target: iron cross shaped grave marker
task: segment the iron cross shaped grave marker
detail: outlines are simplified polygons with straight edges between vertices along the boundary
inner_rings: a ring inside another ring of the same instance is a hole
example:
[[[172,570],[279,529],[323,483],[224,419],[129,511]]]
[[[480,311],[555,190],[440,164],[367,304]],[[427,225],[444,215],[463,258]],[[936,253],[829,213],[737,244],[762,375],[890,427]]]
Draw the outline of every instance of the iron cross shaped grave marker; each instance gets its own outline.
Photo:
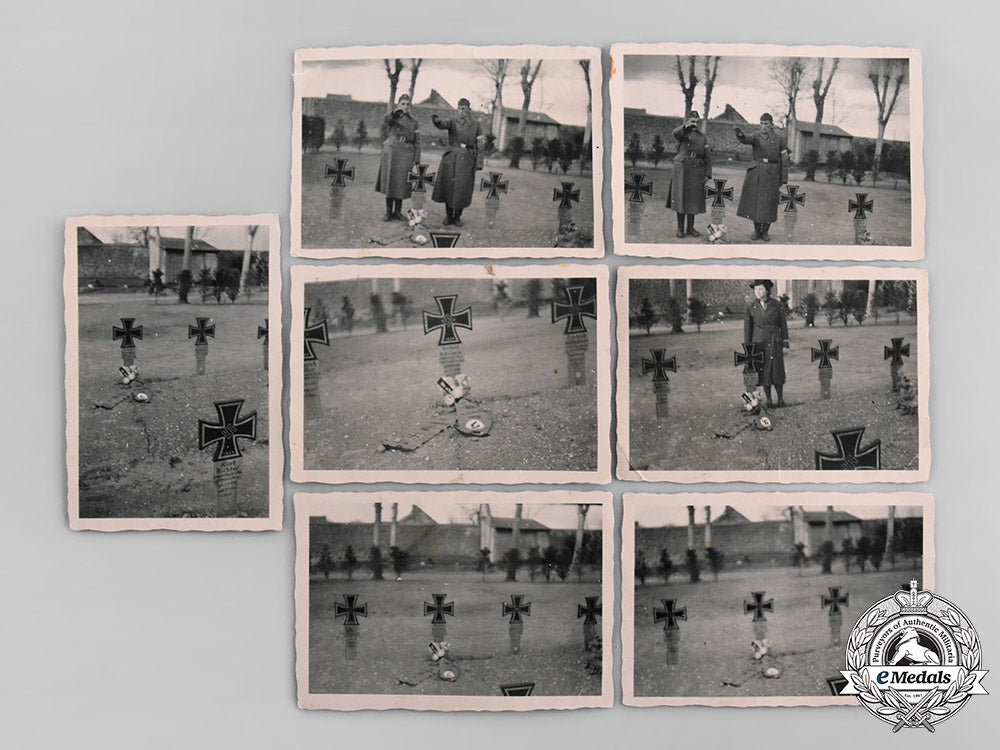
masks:
[[[335,603],[335,618],[345,617],[344,627],[359,627],[360,623],[357,616],[368,617],[367,602],[360,605],[356,604],[359,596],[355,594],[343,594],[344,603]]]
[[[602,609],[599,596],[586,596],[584,604],[577,604],[577,619],[583,618],[583,642],[585,651],[590,651],[598,648],[598,642],[594,641],[597,634],[598,617],[602,616]]]
[[[652,182],[646,182],[646,176],[642,173],[632,172],[632,179],[625,182],[625,190],[628,195],[628,202],[641,204],[644,203],[644,196],[652,196]]]
[[[257,441],[257,414],[255,410],[241,420],[240,413],[244,403],[243,399],[214,403],[219,422],[214,423],[198,419],[198,450],[214,447],[213,461],[216,492],[216,517],[227,517],[236,515],[238,507],[237,498],[237,485],[242,472],[237,459],[243,458],[239,440]]]
[[[585,316],[596,320],[597,316],[596,296],[583,300],[584,286],[569,286],[564,289],[566,301],[552,300],[551,307],[551,322],[554,324],[562,320],[566,320],[564,334],[587,333],[583,318]]]
[[[446,623],[446,615],[451,616],[455,616],[455,607],[454,603],[445,601],[447,595],[443,594],[432,594],[433,604],[424,602],[423,608],[424,616],[433,615],[431,622],[438,625]]]
[[[645,375],[650,372],[654,373],[652,383],[658,383],[669,382],[667,371],[677,373],[676,357],[666,358],[666,349],[650,349],[653,360],[642,358],[641,362],[642,374]]]
[[[134,364],[135,360],[135,339],[143,339],[143,326],[134,326],[135,318],[121,318],[122,327],[113,326],[112,339],[114,341],[121,339],[121,352],[122,362],[124,366],[128,367]]]
[[[471,307],[455,312],[457,295],[443,295],[433,297],[438,307],[438,313],[423,311],[423,319],[424,335],[439,330],[439,337],[438,346],[456,345],[461,344],[456,328],[463,328],[473,331]]]
[[[741,343],[742,352],[734,352],[734,366],[743,365],[743,373],[758,373],[763,370],[765,358],[765,353],[762,347],[756,343]]]
[[[805,200],[805,195],[799,192],[799,186],[793,185],[786,185],[787,193],[783,193],[779,194],[779,203],[785,205],[784,212],[797,213],[797,206],[800,205],[804,206]]]
[[[839,347],[832,347],[832,339],[818,339],[819,347],[818,349],[814,347],[811,350],[811,361],[815,361],[820,360],[819,368],[832,368],[832,359],[839,359]]]
[[[687,621],[687,614],[686,607],[677,607],[677,600],[673,599],[662,599],[662,608],[654,608],[654,624],[664,623],[664,631],[675,630],[679,630],[678,620],[682,620]]]
[[[753,612],[752,622],[761,622],[766,621],[765,611],[774,612],[774,608],[773,599],[764,600],[765,592],[752,592],[752,601],[744,601],[744,614]]]
[[[428,173],[429,165],[423,164],[417,164],[409,173],[407,179],[413,191],[420,193],[426,192],[426,185],[433,185],[436,173]]]
[[[500,193],[508,193],[508,181],[502,181],[502,173],[494,172],[489,172],[489,179],[481,178],[480,191],[487,191],[486,200],[499,200]]]
[[[502,602],[502,611],[501,616],[505,617],[509,615],[509,624],[513,625],[518,624],[523,624],[523,616],[531,616],[531,602],[524,602],[524,595],[510,595],[511,603]]]
[[[873,200],[868,198],[867,193],[856,193],[856,199],[849,199],[849,203],[848,212],[854,212],[855,220],[863,220],[867,218],[867,212],[873,212]]]
[[[329,346],[329,340],[327,322],[325,319],[317,323],[310,325],[309,321],[311,308],[307,307],[305,310],[304,333],[304,356],[306,362],[315,361],[318,359],[313,348],[314,345],[319,344]]]
[[[205,367],[208,350],[208,337],[215,338],[215,325],[211,323],[211,319],[203,317],[196,317],[196,326],[188,325],[188,339],[195,338],[196,373],[200,375],[205,373]]]
[[[845,592],[841,594],[841,587],[832,586],[828,587],[829,595],[821,595],[821,609],[830,608],[829,615],[833,616],[841,613],[840,605],[849,606],[849,593]]]
[[[565,181],[561,183],[561,188],[553,188],[553,201],[559,201],[559,210],[570,209],[572,206],[572,202],[580,202],[580,190],[574,188],[574,182]]]
[[[347,186],[346,180],[355,180],[355,167],[347,167],[348,159],[342,158],[336,158],[334,166],[327,164],[325,170],[325,178],[334,178],[331,187],[336,188],[343,188]]]
[[[432,231],[429,234],[433,248],[451,248],[456,247],[461,234],[458,232]]]
[[[865,430],[863,426],[831,432],[838,449],[838,454],[825,454],[816,450],[815,454],[816,470],[881,470],[881,441],[877,440],[862,449],[860,447]]]
[[[263,345],[262,343],[264,369],[268,370],[268,353],[269,331],[269,322],[267,318],[265,318],[264,326],[257,326],[257,340],[263,339]]]
[[[734,197],[734,189],[731,187],[726,187],[727,180],[723,179],[713,179],[714,186],[706,184],[706,197],[712,199],[711,207],[724,208],[726,200],[733,201]]]
[[[910,357],[910,344],[903,344],[904,338],[900,337],[891,339],[892,347],[884,346],[884,360],[891,359],[891,366],[901,366],[904,364],[903,357]]]
[[[305,311],[303,339],[304,347],[304,405],[307,416],[317,416],[322,412],[319,384],[319,375],[318,358],[313,348],[317,344],[329,346],[329,339],[327,323],[324,319],[317,323],[310,325],[310,318],[311,308],[307,307]]]

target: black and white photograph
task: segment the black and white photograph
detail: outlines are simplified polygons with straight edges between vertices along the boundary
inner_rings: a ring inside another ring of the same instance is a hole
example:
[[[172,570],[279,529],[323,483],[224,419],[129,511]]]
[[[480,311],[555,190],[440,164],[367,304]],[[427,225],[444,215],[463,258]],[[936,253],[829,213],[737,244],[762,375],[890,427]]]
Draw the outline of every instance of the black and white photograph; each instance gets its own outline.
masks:
[[[312,709],[528,710],[611,706],[613,699],[611,639],[614,619],[612,495],[604,493],[555,491],[543,493],[452,492],[296,494],[295,499],[295,574],[297,681],[300,708]]]
[[[916,260],[924,255],[923,129],[921,57],[918,50],[874,47],[795,47],[725,44],[618,44],[611,49],[619,74],[611,78],[613,142],[613,198],[616,253],[679,258],[753,258],[865,260]]]
[[[471,266],[385,265],[379,266],[293,267],[290,390],[291,475],[294,481],[438,483],[603,482],[610,480],[611,377],[608,274],[605,267],[576,265],[540,266]]]
[[[617,371],[618,473],[620,479],[687,482],[913,482],[927,480],[930,466],[928,308],[927,274],[924,270],[863,267],[742,266],[624,267],[619,270],[616,297],[619,354]]]
[[[854,698],[842,695],[845,652],[855,622],[871,605],[901,590],[934,587],[934,501],[932,495],[915,493],[859,494],[821,493],[625,494],[624,498],[622,595],[623,699],[626,705],[792,706],[857,705]]]
[[[292,149],[292,255],[309,257],[602,257],[602,70],[599,49],[582,47],[425,45],[301,50],[296,51]]]
[[[69,517],[73,529],[267,530],[281,528],[282,493],[280,279],[278,220],[274,215],[210,217],[193,216],[84,217],[67,221],[65,270],[67,446]]]

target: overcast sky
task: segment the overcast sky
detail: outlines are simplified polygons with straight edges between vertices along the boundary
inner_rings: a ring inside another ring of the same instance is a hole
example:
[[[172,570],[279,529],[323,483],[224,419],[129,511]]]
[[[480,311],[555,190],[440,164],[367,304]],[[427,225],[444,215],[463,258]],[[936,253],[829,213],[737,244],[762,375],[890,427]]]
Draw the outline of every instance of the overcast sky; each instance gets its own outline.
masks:
[[[769,65],[772,58],[724,56],[720,62],[708,118],[722,114],[728,102],[749,121],[756,123],[763,112],[770,111],[778,122],[785,112],[784,98],[778,85],[770,78]],[[684,100],[675,69],[675,56],[629,55],[624,57],[625,107],[645,108],[651,114],[684,116]],[[826,100],[823,123],[838,125],[855,136],[875,137],[877,133],[877,104],[871,84],[864,76],[867,59],[842,58]],[[909,90],[904,87],[887,126],[886,137],[892,139],[909,140]],[[815,115],[811,84],[814,76],[810,73],[804,82],[797,108],[799,121],[814,121]],[[695,92],[694,108],[701,113],[704,101],[704,88],[700,83]],[[696,70],[699,78],[703,77],[700,59]],[[827,75],[830,67],[829,61],[824,69]]]
[[[235,250],[245,250],[249,243],[249,237],[246,226],[219,226],[196,227],[195,237],[204,241],[220,249]],[[130,227],[87,227],[100,241],[109,243],[127,241]],[[255,235],[252,248],[255,253],[268,250],[268,232],[267,227],[262,226]],[[161,227],[161,236],[167,238],[185,238],[186,227]]]
[[[303,75],[297,82],[303,97],[323,97],[329,93],[347,95],[361,101],[388,101],[389,83],[382,58],[373,60],[336,60],[303,62]],[[425,100],[435,88],[454,108],[461,97],[468,98],[474,110],[488,112],[493,94],[492,79],[474,59],[438,59],[426,58],[420,67],[414,97],[416,103]],[[583,72],[577,60],[545,60],[532,90],[530,109],[548,114],[561,123],[584,126],[586,122],[587,91]],[[523,60],[511,60],[503,93],[503,106],[520,109],[523,101],[519,71]],[[409,70],[405,68],[400,77],[398,93],[408,92],[410,83]],[[591,70],[592,82],[600,87],[600,72]]]
[[[686,526],[688,521],[687,506],[683,504],[648,504],[644,503],[636,509],[636,519],[642,527],[656,527],[668,525]],[[795,499],[789,497],[790,503],[775,505],[747,504],[733,505],[734,509],[752,521],[771,520],[778,520]],[[862,505],[833,506],[835,510],[842,510],[864,519],[879,518],[886,518],[888,514],[888,506]],[[897,506],[896,513],[897,518],[923,516],[922,507]],[[696,524],[704,524],[706,502],[702,501],[700,505],[696,505]],[[722,514],[725,508],[725,503],[721,501],[712,505],[712,516],[713,520]],[[810,506],[804,506],[806,511],[825,512],[826,506]]]
[[[577,522],[577,506],[573,504],[535,504],[525,503],[523,509],[523,517],[533,519],[553,529],[575,529]],[[359,502],[337,502],[336,511],[327,514],[328,520],[341,523],[372,523],[374,519],[374,501],[383,501],[383,522],[390,522],[392,500],[373,493],[371,501]],[[430,500],[416,503],[419,507],[439,523],[471,523],[470,519],[477,508],[477,503],[475,497],[467,504],[440,503]],[[493,517],[512,518],[515,511],[515,502],[489,502]],[[595,504],[588,513],[585,528],[593,530],[601,529],[601,507]],[[410,513],[413,504],[400,502],[398,511],[400,520]]]

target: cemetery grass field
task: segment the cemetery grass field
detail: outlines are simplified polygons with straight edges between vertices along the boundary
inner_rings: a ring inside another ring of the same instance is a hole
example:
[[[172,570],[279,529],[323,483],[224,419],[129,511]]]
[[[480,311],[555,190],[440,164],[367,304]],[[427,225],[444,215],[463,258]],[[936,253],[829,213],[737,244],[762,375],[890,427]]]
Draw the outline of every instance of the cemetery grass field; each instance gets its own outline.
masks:
[[[582,619],[577,619],[577,606],[587,596],[602,595],[598,571],[585,572],[581,583],[572,572],[563,583],[555,575],[547,584],[540,575],[531,583],[525,570],[518,571],[518,583],[504,582],[503,572],[488,573],[484,584],[479,573],[467,570],[427,568],[405,572],[399,582],[388,567],[383,581],[373,581],[368,570],[356,571],[352,582],[341,572],[326,582],[321,574],[312,576],[309,589],[310,693],[501,696],[499,685],[524,682],[537,682],[533,695],[600,695],[602,674],[588,674],[585,665],[601,652],[584,651]],[[455,606],[455,617],[447,617],[446,641],[451,644],[450,661],[440,666],[457,667],[460,676],[452,683],[437,677],[438,664],[430,660],[431,616],[423,616],[423,602],[432,602],[434,593],[444,593]],[[343,594],[358,594],[358,604],[368,604],[368,618],[360,618],[360,639],[355,660],[346,662],[344,618],[334,618],[334,602],[343,602]],[[510,655],[508,618],[501,616],[501,602],[510,602],[510,594],[522,594],[532,604],[531,615],[525,617],[520,654]],[[399,683],[399,679],[418,684],[411,686]],[[610,617],[610,605],[601,601]]]
[[[268,511],[268,378],[263,366],[262,340],[257,339],[257,329],[268,315],[266,291],[253,290],[251,303],[201,303],[198,287],[193,287],[188,305],[178,304],[175,292],[156,299],[143,292],[81,295],[79,307],[80,459],[80,516],[85,518],[214,517],[216,492],[213,480],[212,449],[198,451],[198,420],[219,421],[213,402],[246,399],[239,418],[257,411],[257,442],[240,440],[243,473],[238,486],[238,516],[266,518]],[[121,317],[135,317],[135,326],[143,326],[143,339],[135,341],[140,375],[130,386],[120,384],[121,341],[112,341],[112,326],[120,326]],[[205,375],[195,375],[194,339],[188,339],[188,324],[195,325],[195,317],[211,317],[216,325],[216,339],[210,339]],[[149,394],[148,403],[136,403],[130,396],[139,391]]]
[[[805,182],[803,173],[792,170],[789,184],[798,185],[805,198],[805,204],[798,207],[798,217],[794,232],[791,236],[784,221],[784,205],[779,206],[778,219],[770,228],[771,244],[824,245],[854,245],[854,216],[848,209],[848,202],[861,191],[874,201],[874,209],[867,217],[867,225],[875,245],[906,246],[911,245],[911,200],[909,183],[900,182],[894,190],[892,180],[886,178],[874,189],[869,178],[859,187],[850,178],[845,186],[835,175],[833,183],[828,183],[825,173],[818,172],[816,182]],[[676,238],[676,213],[665,206],[673,167],[669,162],[659,167],[641,165],[634,170],[626,163],[625,172],[629,178],[633,171],[644,174],[653,185],[653,197],[646,197],[638,237],[629,232],[627,218],[625,241],[631,243],[708,244],[707,226],[711,221],[711,198],[706,203],[707,212],[696,216],[695,227],[703,236]],[[736,215],[747,165],[714,165],[713,178],[727,180],[727,187],[734,188],[733,201],[727,202],[725,224],[728,231],[722,242],[737,244],[750,244],[754,222]],[[622,199],[624,192],[615,195],[616,200]]]
[[[897,559],[895,571],[885,562],[880,572],[868,571],[845,573],[841,561],[834,562],[834,573],[823,575],[818,564],[803,568],[801,577],[797,568],[768,568],[752,570],[723,570],[716,583],[710,571],[703,570],[701,583],[691,584],[685,571],[675,571],[667,585],[652,577],[635,588],[635,696],[721,696],[725,697],[810,696],[833,696],[825,680],[840,676],[851,628],[864,611],[876,601],[890,595],[912,577],[921,578],[919,561]],[[654,623],[654,608],[660,608],[662,599],[677,599],[677,607],[687,607],[687,621],[680,621],[679,663],[667,666],[664,623]],[[753,660],[753,613],[744,614],[744,604],[753,591],[765,591],[765,599],[774,599],[774,613],[766,612],[767,637],[771,642],[771,651],[760,660]],[[828,611],[820,607],[820,595],[827,595],[829,586],[838,586],[849,594],[850,604],[842,609],[841,645],[832,645]],[[773,666],[781,671],[779,678],[764,678],[762,671]]]
[[[463,372],[471,376],[472,395],[494,417],[492,431],[485,437],[470,437],[449,428],[412,452],[382,449],[382,439],[394,434],[407,434],[436,415],[435,407],[443,393],[436,382],[441,375],[437,332],[424,336],[419,311],[424,302],[417,300],[407,328],[377,334],[370,331],[332,334],[330,347],[314,347],[319,360],[322,415],[305,419],[305,469],[330,470],[483,470],[594,471],[597,467],[596,327],[588,319],[587,383],[567,388],[564,324],[551,324],[545,307],[541,317],[528,319],[524,308],[513,309],[505,318],[477,316],[474,331],[461,331],[465,362]]]
[[[732,439],[714,437],[714,431],[740,422],[741,395],[744,389],[742,367],[734,367],[733,352],[740,349],[743,333],[742,320],[704,324],[701,334],[690,323],[683,334],[631,331],[629,345],[630,466],[635,470],[694,471],[730,470],[735,471],[815,470],[814,452],[837,453],[831,430],[866,425],[862,447],[879,438],[882,442],[882,469],[918,469],[918,415],[905,415],[896,408],[899,395],[891,391],[890,362],[883,360],[883,349],[893,337],[904,337],[912,356],[904,361],[903,372],[916,378],[918,351],[916,322],[904,315],[896,326],[894,314],[874,324],[828,327],[825,317],[817,316],[817,326],[807,329],[799,316],[789,319],[790,348],[784,354],[787,381],[783,392],[788,406],[768,411],[775,427],[768,433],[749,428]],[[676,356],[678,373],[670,373],[669,418],[656,420],[652,375],[641,375],[641,359],[657,348],[666,348],[666,357]],[[821,401],[817,362],[811,362],[811,350],[824,337],[840,348],[840,361],[833,361],[832,399]]]
[[[561,181],[571,181],[580,192],[580,202],[573,202],[572,217],[588,248],[593,246],[594,209],[592,176],[589,171],[582,177],[577,166],[564,175],[558,168],[549,173],[542,166],[534,172],[527,157],[522,158],[520,170],[508,168],[509,161],[501,158],[488,159],[485,168],[476,173],[476,191],[462,216],[463,228],[444,227],[445,205],[431,201],[433,186],[428,185],[423,206],[428,214],[426,222],[413,229],[401,221],[383,222],[385,196],[374,191],[381,152],[369,149],[361,153],[356,150],[335,151],[331,149],[302,155],[302,248],[375,249],[382,247],[417,247],[409,238],[414,234],[440,230],[461,232],[459,247],[554,247],[558,232],[558,202],[553,200],[553,189],[561,189]],[[325,178],[325,167],[337,157],[348,159],[348,167],[356,167],[355,181],[347,181],[341,218],[331,218],[331,178]],[[499,213],[493,228],[487,226],[484,191],[478,190],[482,179],[489,179],[489,171],[500,172],[508,185],[508,193],[500,195]],[[441,149],[425,149],[422,161],[430,163],[429,172],[436,173],[441,156]],[[413,205],[408,198],[403,204],[403,213]]]

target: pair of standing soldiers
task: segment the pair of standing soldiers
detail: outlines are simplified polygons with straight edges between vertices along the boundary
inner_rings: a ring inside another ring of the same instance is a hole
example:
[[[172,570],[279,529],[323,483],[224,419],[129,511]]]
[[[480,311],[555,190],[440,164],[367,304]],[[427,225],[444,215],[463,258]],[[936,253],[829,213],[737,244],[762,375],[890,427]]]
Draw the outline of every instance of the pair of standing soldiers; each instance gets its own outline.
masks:
[[[769,227],[777,218],[780,187],[788,182],[788,150],[785,138],[774,129],[772,116],[765,112],[760,119],[760,132],[747,136],[739,126],[734,129],[737,140],[752,147],[753,164],[747,169],[736,214],[754,221],[753,240],[770,241]],[[672,132],[678,143],[678,152],[674,160],[673,172],[666,205],[677,213],[677,238],[701,236],[694,226],[694,216],[706,212],[705,182],[712,177],[711,151],[707,137],[699,128],[700,115],[692,110],[680,126]]]
[[[442,156],[434,185],[432,200],[446,205],[445,225],[461,226],[461,213],[471,203],[475,182],[475,171],[481,167],[479,140],[482,136],[480,124],[472,114],[469,99],[461,98],[458,103],[458,116],[444,119],[433,113],[431,119],[436,128],[448,131],[448,145]],[[410,115],[411,99],[406,93],[399,97],[396,108],[383,119],[387,135],[382,148],[382,155],[375,190],[385,195],[386,207],[383,221],[406,220],[402,212],[402,201],[412,196],[413,187],[409,180],[410,171],[420,162],[421,153],[418,122]]]

